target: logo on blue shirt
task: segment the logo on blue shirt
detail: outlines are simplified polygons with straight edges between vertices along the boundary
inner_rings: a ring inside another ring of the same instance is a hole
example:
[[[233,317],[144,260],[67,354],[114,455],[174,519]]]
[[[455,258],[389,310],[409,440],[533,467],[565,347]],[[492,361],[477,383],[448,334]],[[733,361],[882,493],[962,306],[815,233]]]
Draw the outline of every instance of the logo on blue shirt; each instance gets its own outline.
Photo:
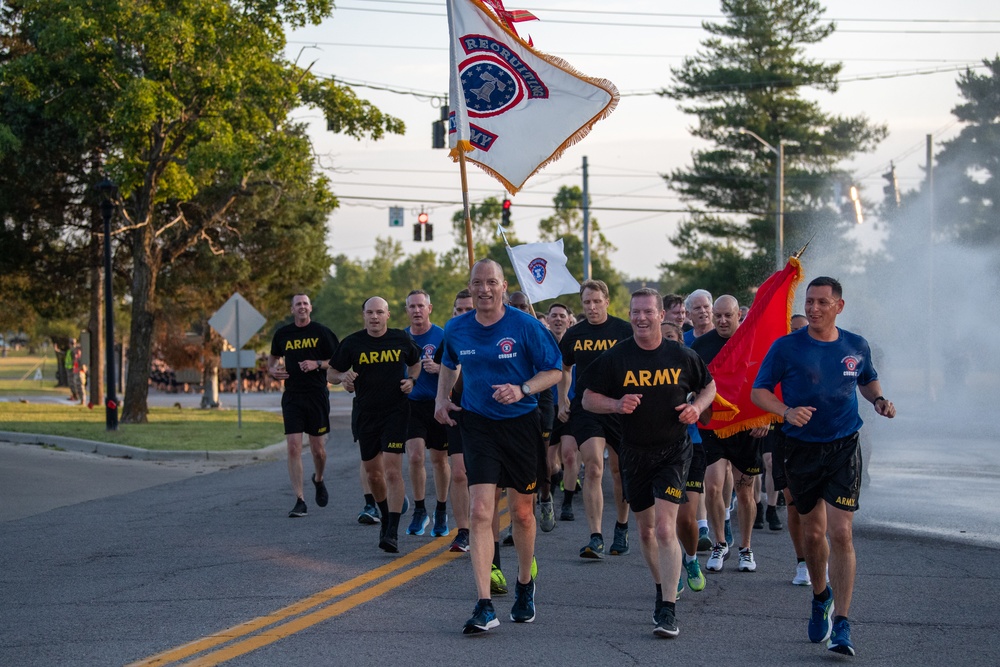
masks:
[[[497,345],[500,350],[500,354],[498,355],[498,359],[509,359],[518,356],[514,349],[516,342],[512,337],[506,337],[498,341]]]

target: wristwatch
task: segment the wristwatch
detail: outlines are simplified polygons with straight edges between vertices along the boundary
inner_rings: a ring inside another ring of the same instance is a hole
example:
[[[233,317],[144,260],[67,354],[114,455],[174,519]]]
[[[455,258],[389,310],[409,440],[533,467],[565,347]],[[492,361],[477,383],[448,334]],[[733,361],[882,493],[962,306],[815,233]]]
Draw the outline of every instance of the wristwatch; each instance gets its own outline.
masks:
[[[527,381],[520,386],[520,388],[524,396],[528,396],[532,393]]]

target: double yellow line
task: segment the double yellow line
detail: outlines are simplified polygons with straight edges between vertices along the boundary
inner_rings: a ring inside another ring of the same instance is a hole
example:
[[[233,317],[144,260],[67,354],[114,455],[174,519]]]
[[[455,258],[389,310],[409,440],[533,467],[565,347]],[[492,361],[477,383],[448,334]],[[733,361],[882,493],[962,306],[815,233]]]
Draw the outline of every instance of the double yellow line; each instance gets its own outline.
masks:
[[[202,667],[217,665],[266,646],[324,621],[329,620],[395,589],[462,556],[461,553],[449,551],[451,538],[441,537],[391,562],[276,611],[133,663],[129,667],[153,667],[166,665],[198,656],[183,664]],[[501,530],[509,523],[504,498],[499,505],[501,516]],[[357,589],[363,589],[346,597],[342,597]],[[385,579],[398,570],[404,571]]]

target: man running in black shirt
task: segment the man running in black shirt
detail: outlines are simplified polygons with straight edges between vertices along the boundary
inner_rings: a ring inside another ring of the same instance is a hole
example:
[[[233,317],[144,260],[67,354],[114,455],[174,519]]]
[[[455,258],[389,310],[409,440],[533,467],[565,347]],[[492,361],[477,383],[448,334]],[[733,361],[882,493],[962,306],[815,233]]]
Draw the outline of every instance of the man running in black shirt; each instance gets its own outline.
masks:
[[[618,343],[613,349],[594,360],[579,377],[577,387],[581,394],[583,407],[594,414],[619,414],[622,433],[620,457],[626,493],[639,528],[642,551],[653,578],[657,593],[654,617],[654,635],[675,638],[679,633],[675,620],[675,586],[681,572],[681,552],[676,533],[676,522],[692,454],[692,445],[687,433],[687,425],[695,423],[702,412],[710,407],[715,395],[715,384],[704,363],[696,354],[674,342],[663,340],[660,325],[663,320],[662,298],[654,289],[642,288],[632,294],[630,318],[634,336]],[[688,396],[692,391],[696,396],[689,403]]]
[[[364,303],[365,328],[346,337],[332,359],[330,375],[334,381],[352,383],[355,388],[358,413],[358,441],[370,488],[383,517],[379,547],[389,553],[398,553],[398,526],[404,498],[402,467],[408,412],[407,396],[412,390],[421,368],[421,350],[404,330],[387,328],[390,314],[387,302],[382,297],[372,297]]]
[[[295,321],[278,329],[273,336],[267,370],[277,380],[285,380],[281,403],[288,457],[287,461],[291,484],[296,497],[295,506],[289,514],[291,518],[307,516],[307,508],[303,493],[302,433],[307,433],[314,464],[313,482],[315,487],[317,505],[324,508],[328,502],[328,493],[323,480],[326,458],[325,443],[330,426],[329,417],[330,407],[325,370],[338,345],[337,338],[329,328],[311,320],[312,305],[306,294],[296,294],[292,300],[291,311]]]

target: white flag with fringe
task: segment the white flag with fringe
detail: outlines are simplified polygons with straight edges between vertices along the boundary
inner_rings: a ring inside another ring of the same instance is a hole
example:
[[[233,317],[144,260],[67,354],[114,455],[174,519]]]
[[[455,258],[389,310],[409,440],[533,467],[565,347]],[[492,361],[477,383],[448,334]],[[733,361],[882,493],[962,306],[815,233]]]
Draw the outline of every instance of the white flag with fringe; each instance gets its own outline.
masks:
[[[568,293],[578,293],[580,285],[567,268],[567,260],[563,247],[563,239],[554,242],[526,244],[506,248],[521,289],[527,296],[530,302],[534,303]]]
[[[451,42],[450,53],[450,99],[449,138],[452,158],[458,161],[460,152],[468,153],[467,158],[498,179],[511,194],[518,192],[530,176],[560,157],[564,150],[584,138],[596,122],[608,116],[619,102],[619,92],[609,80],[585,76],[560,58],[541,53],[519,37],[480,0],[447,0]]]

